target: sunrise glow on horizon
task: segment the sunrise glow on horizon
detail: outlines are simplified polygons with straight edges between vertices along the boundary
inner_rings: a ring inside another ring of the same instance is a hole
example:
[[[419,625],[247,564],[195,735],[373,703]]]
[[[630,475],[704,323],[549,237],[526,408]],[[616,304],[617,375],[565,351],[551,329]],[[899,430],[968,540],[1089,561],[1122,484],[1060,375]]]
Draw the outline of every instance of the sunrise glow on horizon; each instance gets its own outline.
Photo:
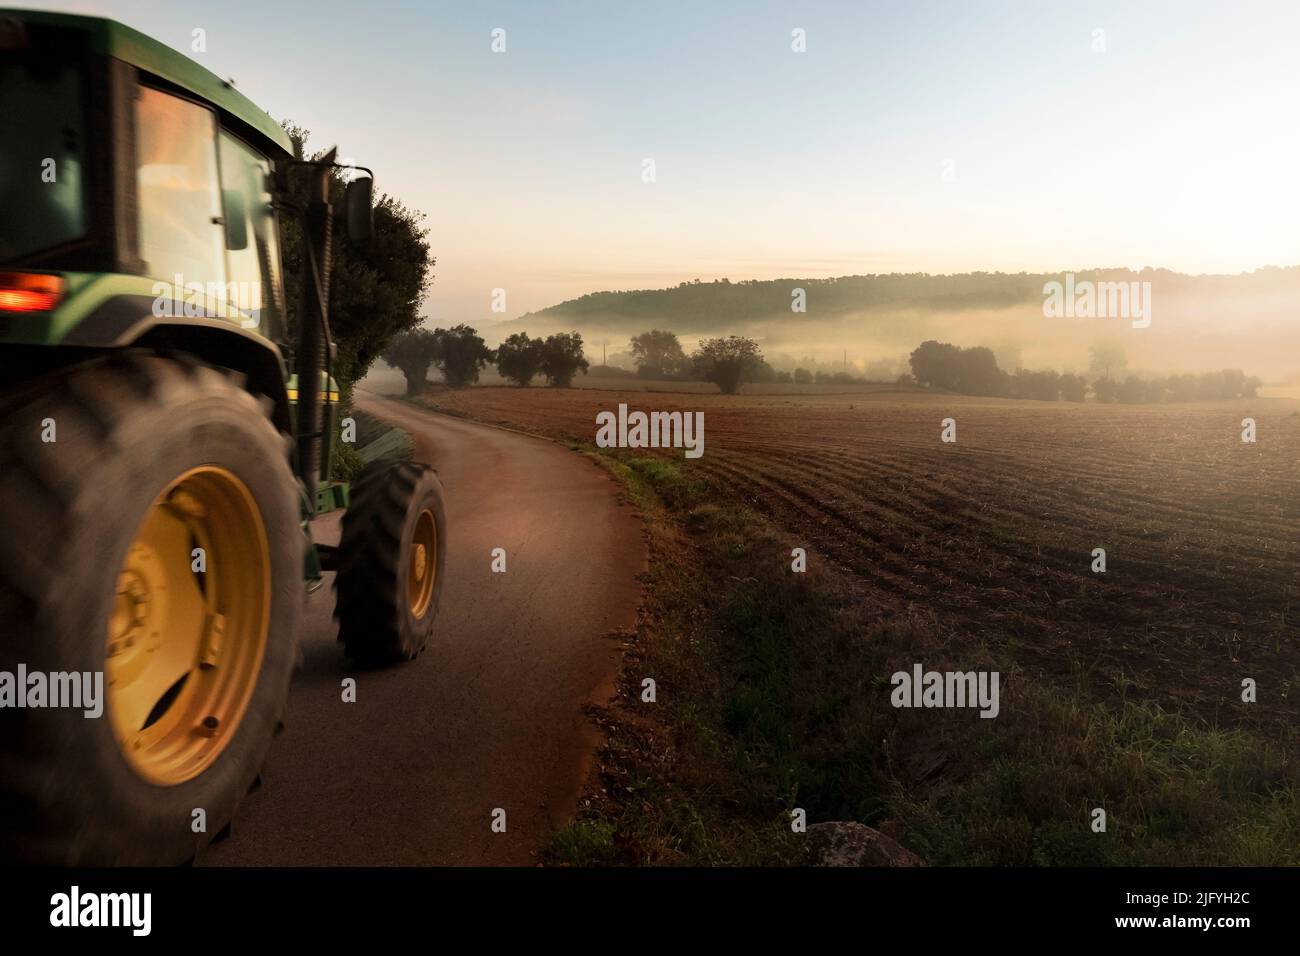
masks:
[[[432,320],[491,322],[491,289],[509,290],[508,318],[595,290],[666,287],[695,278],[823,277],[876,272],[1050,271],[1153,266],[1191,273],[1233,273],[1300,262],[1300,191],[1292,187],[1300,135],[1289,113],[1300,98],[1300,63],[1292,50],[1300,8],[1277,3],[1235,7],[1230,17],[1215,4],[1007,3],[980,10],[958,3],[869,8],[859,4],[708,4],[683,13],[591,3],[386,4],[368,10],[355,31],[347,4],[321,3],[312,22],[266,4],[141,0],[125,15],[93,1],[33,5],[117,17],[188,54],[191,29],[206,29],[207,51],[192,56],[273,113],[311,129],[314,147],[329,145],[375,169],[379,189],[426,213],[437,266],[426,309]],[[491,50],[495,29],[505,30],[505,52]],[[645,160],[653,160],[654,182],[644,181]]]

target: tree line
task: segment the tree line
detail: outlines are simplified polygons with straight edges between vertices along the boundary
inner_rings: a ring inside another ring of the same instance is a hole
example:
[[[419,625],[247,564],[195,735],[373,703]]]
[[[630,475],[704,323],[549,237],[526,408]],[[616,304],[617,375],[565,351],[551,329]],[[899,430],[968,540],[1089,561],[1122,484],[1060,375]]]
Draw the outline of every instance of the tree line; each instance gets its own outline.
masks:
[[[512,335],[496,349],[490,349],[475,328],[462,324],[449,329],[413,329],[394,336],[383,355],[386,364],[401,370],[406,380],[408,395],[415,395],[424,390],[430,368],[437,367],[449,387],[458,388],[477,383],[481,370],[489,364],[495,364],[502,376],[518,385],[528,386],[538,374],[544,375],[551,386],[567,388],[579,371],[586,373],[590,365],[583,354],[582,335],[576,331],[552,335],[544,339],[531,339],[524,332]]]
[[[753,382],[791,381],[790,373],[774,370],[764,358],[758,343],[752,339],[737,335],[701,339],[697,348],[688,356],[675,333],[666,330],[652,329],[630,338],[630,351],[639,377],[661,380],[686,380],[707,381],[717,385],[723,394],[735,394],[743,383]]]
[[[1084,402],[1090,389],[1097,402],[1137,404],[1145,403],[1211,401],[1256,397],[1261,381],[1237,369],[1162,377],[1141,377],[1131,374],[1122,379],[1110,375],[1111,365],[1122,366],[1122,359],[1102,350],[1095,350],[1094,365],[1099,365],[1104,372],[1090,383],[1083,375],[1021,369],[1009,373],[999,368],[992,351],[985,347],[961,347],[929,339],[909,355],[914,382],[924,387],[940,388],[963,394],[1053,401]]]
[[[493,363],[500,375],[515,386],[528,387],[539,374],[553,387],[569,387],[578,371],[586,375],[590,368],[581,334],[574,330],[536,339],[521,331],[510,335],[495,349],[489,348],[475,328],[462,324],[449,329],[412,329],[394,336],[382,355],[387,365],[402,370],[410,396],[424,390],[430,368],[438,368],[449,387],[458,388],[477,383],[482,368]],[[735,393],[743,382],[782,376],[788,381],[789,373],[776,373],[764,360],[759,346],[752,339],[736,336],[700,340],[699,346],[688,358],[674,333],[652,330],[630,340],[640,374],[658,378],[688,377],[713,382],[725,393]]]

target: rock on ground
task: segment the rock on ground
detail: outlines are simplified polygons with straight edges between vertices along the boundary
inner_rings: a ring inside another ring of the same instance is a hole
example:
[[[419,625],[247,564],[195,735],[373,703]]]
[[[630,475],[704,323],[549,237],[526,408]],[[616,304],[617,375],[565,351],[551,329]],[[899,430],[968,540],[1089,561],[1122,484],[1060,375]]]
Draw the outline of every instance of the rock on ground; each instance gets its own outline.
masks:
[[[844,867],[857,866],[881,867],[926,866],[925,861],[896,841],[877,830],[857,822],[829,822],[811,825],[807,832],[811,865]]]

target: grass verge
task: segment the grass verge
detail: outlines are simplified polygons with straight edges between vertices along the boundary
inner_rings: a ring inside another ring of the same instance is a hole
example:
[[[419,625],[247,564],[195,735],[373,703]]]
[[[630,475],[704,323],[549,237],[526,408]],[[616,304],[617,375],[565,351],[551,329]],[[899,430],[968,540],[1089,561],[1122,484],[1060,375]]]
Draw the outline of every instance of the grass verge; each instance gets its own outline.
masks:
[[[616,700],[595,714],[608,739],[599,759],[599,777],[573,822],[554,837],[547,850],[549,862],[567,864],[788,864],[802,861],[802,836],[791,832],[790,811],[803,807],[809,823],[852,819],[880,828],[935,865],[1283,865],[1300,863],[1300,779],[1294,749],[1244,730],[1224,730],[1099,687],[1083,661],[1074,687],[1050,686],[923,610],[888,617],[851,575],[813,561],[805,573],[791,572],[791,549],[800,543],[731,498],[727,488],[688,475],[674,459],[594,452],[620,480],[645,517],[652,554],[642,624],[625,662]],[[919,662],[928,670],[997,670],[1001,675],[1001,713],[988,721],[970,711],[893,709],[889,675]],[[1106,812],[1106,832],[1092,829],[1098,807]],[[643,700],[647,677],[655,681],[655,702]]]

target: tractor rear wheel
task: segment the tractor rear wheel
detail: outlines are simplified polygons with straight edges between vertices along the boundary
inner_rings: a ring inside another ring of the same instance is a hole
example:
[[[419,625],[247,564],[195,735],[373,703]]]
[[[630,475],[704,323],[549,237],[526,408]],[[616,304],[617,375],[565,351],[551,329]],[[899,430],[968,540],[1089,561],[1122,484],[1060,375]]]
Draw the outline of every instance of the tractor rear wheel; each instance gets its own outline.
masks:
[[[0,644],[0,670],[83,675],[102,682],[93,717],[85,707],[0,710],[0,855],[53,864],[171,864],[189,861],[230,824],[238,804],[257,778],[285,707],[303,601],[303,546],[297,487],[287,461],[285,440],[253,396],[214,368],[147,355],[122,354],[60,373],[5,402],[0,419],[0,614],[8,635]]]
[[[440,599],[445,567],[445,521],[440,482],[432,469],[422,464],[382,459],[368,464],[351,485],[349,506],[344,515],[335,586],[339,638],[348,657],[362,666],[381,666],[413,659],[424,649],[431,634]]]

